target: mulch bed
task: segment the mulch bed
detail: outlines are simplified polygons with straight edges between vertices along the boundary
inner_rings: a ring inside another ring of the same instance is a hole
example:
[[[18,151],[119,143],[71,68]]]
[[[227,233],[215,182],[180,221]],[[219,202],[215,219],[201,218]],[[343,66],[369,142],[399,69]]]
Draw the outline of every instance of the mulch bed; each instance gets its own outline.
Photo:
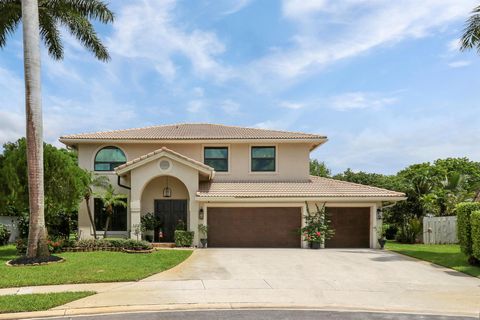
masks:
[[[7,262],[7,265],[12,266],[28,266],[43,265],[56,262],[60,262],[64,261],[64,259],[56,256],[50,255],[50,256],[42,258],[31,258],[24,256],[11,260]]]

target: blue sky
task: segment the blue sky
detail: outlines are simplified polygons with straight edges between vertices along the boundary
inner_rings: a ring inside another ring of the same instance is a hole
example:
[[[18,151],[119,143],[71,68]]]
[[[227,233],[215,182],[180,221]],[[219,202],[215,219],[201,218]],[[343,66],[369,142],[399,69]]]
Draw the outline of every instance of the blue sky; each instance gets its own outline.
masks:
[[[99,33],[111,52],[112,59],[108,64],[97,61],[65,32],[65,59],[60,62],[52,61],[43,50],[42,60],[44,123],[45,141],[59,145],[57,138],[64,134],[184,122],[207,122],[327,134],[330,141],[312,153],[312,157],[324,161],[335,172],[351,169],[392,174],[410,164],[446,157],[466,156],[480,162],[480,130],[478,89],[480,85],[480,57],[474,52],[458,52],[458,39],[469,13],[478,0],[409,0],[275,1],[271,0],[149,1],[116,1],[110,5],[116,16],[115,24],[108,26],[98,26]],[[23,72],[21,33],[20,28],[0,54],[0,144],[24,136]]]

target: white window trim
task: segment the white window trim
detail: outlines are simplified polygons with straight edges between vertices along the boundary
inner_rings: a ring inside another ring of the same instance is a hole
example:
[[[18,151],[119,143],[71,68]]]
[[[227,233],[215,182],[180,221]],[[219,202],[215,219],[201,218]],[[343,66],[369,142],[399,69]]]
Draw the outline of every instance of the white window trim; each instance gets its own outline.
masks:
[[[228,170],[226,171],[216,171],[215,169],[215,175],[227,175],[231,173],[231,151],[230,144],[202,144],[202,148],[201,153],[202,163],[205,164],[205,148],[217,147],[220,148],[227,148],[228,158],[227,157],[228,166]]]
[[[278,144],[265,144],[260,143],[256,144],[250,144],[249,147],[249,151],[248,156],[249,160],[248,171],[249,174],[260,175],[264,174],[265,175],[279,174],[279,162],[278,160],[280,158],[278,157],[279,153],[279,148]],[[252,147],[275,147],[275,171],[252,171]]]

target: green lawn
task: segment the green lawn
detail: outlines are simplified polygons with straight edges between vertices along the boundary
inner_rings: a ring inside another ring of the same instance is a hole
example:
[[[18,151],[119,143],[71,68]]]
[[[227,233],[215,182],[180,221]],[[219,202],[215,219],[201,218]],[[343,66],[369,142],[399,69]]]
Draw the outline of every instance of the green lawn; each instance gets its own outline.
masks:
[[[149,254],[129,254],[121,252],[107,252],[101,251],[93,252],[63,253],[57,255],[66,258],[64,262],[40,266],[12,267],[5,265],[6,261],[15,258],[16,251],[13,245],[0,247],[0,288],[10,287],[76,283],[113,282],[124,281],[136,281],[156,273],[172,268],[186,259],[191,255],[192,250],[159,250]]]
[[[37,294],[15,295],[0,296],[0,313],[23,312],[47,310],[57,306],[65,304],[69,302],[83,298],[90,295],[95,294],[95,292],[87,292],[65,292],[55,293]]]
[[[453,269],[476,277],[480,277],[480,267],[472,266],[467,263],[467,257],[460,250],[459,245],[435,245],[413,244],[402,244],[395,242],[388,242],[386,245],[386,249],[388,249],[403,254]]]

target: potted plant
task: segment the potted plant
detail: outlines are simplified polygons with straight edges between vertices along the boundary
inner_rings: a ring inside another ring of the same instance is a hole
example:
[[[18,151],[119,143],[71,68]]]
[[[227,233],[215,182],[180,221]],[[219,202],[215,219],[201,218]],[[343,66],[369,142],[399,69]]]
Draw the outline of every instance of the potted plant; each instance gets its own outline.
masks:
[[[382,249],[383,250],[385,245],[387,241],[386,237],[387,229],[390,227],[386,224],[382,224],[382,225],[378,230],[378,242],[380,245],[380,249]]]
[[[202,248],[206,248],[207,242],[208,226],[204,224],[199,224],[199,226],[198,226],[200,237],[201,235],[200,241],[202,245]],[[203,234],[203,238],[202,236]]]
[[[154,214],[150,212],[151,213],[147,213],[141,217],[141,229],[145,239],[146,240],[154,241],[153,240],[154,231],[157,226],[157,220],[154,215]]]
[[[300,231],[304,240],[309,242],[310,248],[315,249],[320,249],[324,244],[325,240],[331,239],[334,234],[334,230],[330,226],[330,220],[323,205],[321,209],[316,203],[315,206],[317,211],[311,212],[307,203],[307,213],[304,217],[305,221],[305,227],[301,228]]]

